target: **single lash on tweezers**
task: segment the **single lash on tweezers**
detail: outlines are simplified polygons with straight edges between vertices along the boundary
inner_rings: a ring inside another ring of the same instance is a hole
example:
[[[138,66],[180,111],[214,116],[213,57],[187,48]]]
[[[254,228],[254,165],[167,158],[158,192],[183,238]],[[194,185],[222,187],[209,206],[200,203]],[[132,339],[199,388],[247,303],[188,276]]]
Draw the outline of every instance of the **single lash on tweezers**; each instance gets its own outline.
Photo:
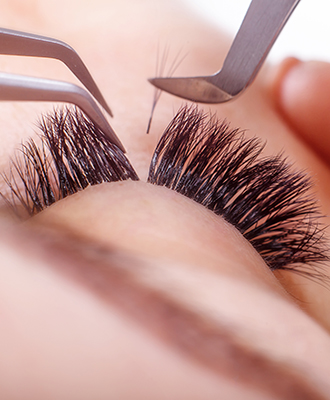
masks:
[[[210,76],[155,78],[149,79],[149,82],[158,88],[172,94],[195,102],[208,103],[222,103],[233,99],[247,88],[253,81],[264,62],[271,48],[300,0],[252,0],[248,10],[240,28],[224,61],[223,67],[216,73]]]
[[[5,101],[50,101],[67,102],[77,105],[104,133],[108,135],[112,142],[116,145],[123,151],[125,151],[124,147],[102,113],[91,95],[92,94],[109,114],[113,116],[110,109],[87,68],[79,56],[72,47],[61,41],[55,39],[18,31],[0,28],[0,54],[9,55],[30,56],[52,58],[62,61],[75,75],[89,91],[70,83],[54,80],[38,78],[4,73],[0,73],[0,100]]]

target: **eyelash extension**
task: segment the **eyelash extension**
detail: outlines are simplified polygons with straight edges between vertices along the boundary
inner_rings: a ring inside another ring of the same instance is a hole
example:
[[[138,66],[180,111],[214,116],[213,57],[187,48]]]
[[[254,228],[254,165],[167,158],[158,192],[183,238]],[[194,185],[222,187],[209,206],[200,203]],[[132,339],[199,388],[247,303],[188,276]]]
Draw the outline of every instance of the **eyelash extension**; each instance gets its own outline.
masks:
[[[40,132],[39,137],[41,143],[40,147],[32,138],[21,146],[20,153],[12,160],[9,174],[2,175],[10,190],[10,197],[1,194],[8,204],[12,206],[17,214],[21,214],[19,206],[23,206],[29,215],[34,215],[55,202],[89,186],[105,182],[111,182],[130,179],[139,180],[138,176],[124,154],[118,147],[111,143],[107,136],[100,131],[91,120],[77,108],[56,109],[52,114],[44,115],[39,123]]]
[[[161,77],[165,74],[167,77],[171,77],[182,62],[186,58],[187,54],[183,56],[180,55],[181,51],[179,51],[173,61],[166,74],[165,73],[165,66],[167,63],[169,56],[170,50],[168,46],[165,46],[163,53],[161,58],[159,58],[160,50],[158,43],[157,54],[157,60],[156,67],[155,76]],[[160,98],[162,91],[155,87],[154,90],[154,95],[151,110],[150,116],[148,122],[146,133],[149,134],[150,132],[152,121],[156,106]]]
[[[260,254],[271,270],[292,270],[306,276],[324,279],[325,275],[315,264],[327,260],[324,250],[323,230],[318,222],[320,214],[313,198],[310,194],[311,183],[304,173],[293,171],[286,161],[281,155],[261,158],[263,147],[257,138],[246,139],[243,132],[237,129],[231,130],[226,123],[217,121],[215,116],[208,117],[195,107],[190,108],[186,106],[179,111],[165,131],[156,148],[151,162],[148,179],[149,183],[167,187],[201,204],[226,220],[238,229]]]

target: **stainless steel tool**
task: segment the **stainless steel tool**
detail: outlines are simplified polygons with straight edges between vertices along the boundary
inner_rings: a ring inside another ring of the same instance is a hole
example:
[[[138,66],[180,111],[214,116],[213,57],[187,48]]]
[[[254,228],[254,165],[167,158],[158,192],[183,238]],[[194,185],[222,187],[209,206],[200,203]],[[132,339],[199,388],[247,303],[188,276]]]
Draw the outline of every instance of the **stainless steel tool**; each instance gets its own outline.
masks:
[[[104,133],[108,135],[112,142],[125,152],[125,149],[95,101],[91,95],[92,94],[107,111],[111,116],[111,111],[93,79],[86,67],[74,49],[65,43],[54,39],[22,32],[0,28],[0,54],[26,56],[31,56],[53,58],[59,59],[65,63],[90,92],[79,86],[62,81],[30,77],[28,76],[0,73],[0,101],[50,101],[71,103],[78,106]]]
[[[167,92],[175,95],[195,102],[208,103],[220,103],[228,101],[234,98],[248,87],[257,75],[269,52],[284,26],[300,0],[252,0],[248,10],[240,28],[234,40],[222,67],[220,71],[210,76],[204,76],[177,78],[153,78],[148,80],[156,87]]]

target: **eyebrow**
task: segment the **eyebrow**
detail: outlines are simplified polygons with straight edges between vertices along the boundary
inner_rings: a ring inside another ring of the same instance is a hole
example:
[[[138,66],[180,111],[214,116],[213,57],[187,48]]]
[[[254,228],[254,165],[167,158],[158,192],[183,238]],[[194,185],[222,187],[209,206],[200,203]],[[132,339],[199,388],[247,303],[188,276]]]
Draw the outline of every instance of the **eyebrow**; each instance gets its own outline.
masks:
[[[44,263],[75,282],[85,287],[104,302],[113,304],[150,331],[164,342],[190,358],[218,374],[231,380],[285,400],[296,398],[310,400],[326,399],[307,382],[307,380],[300,371],[286,363],[274,361],[266,355],[240,342],[235,336],[235,331],[187,307],[158,290],[138,279],[138,274],[149,268],[156,267],[158,261],[146,259],[95,243],[78,235],[61,226],[43,226],[34,222],[30,228],[20,226],[18,231],[14,230],[11,235],[1,233],[2,241],[8,241],[15,245],[19,244],[21,252],[27,252],[34,257],[40,257]]]

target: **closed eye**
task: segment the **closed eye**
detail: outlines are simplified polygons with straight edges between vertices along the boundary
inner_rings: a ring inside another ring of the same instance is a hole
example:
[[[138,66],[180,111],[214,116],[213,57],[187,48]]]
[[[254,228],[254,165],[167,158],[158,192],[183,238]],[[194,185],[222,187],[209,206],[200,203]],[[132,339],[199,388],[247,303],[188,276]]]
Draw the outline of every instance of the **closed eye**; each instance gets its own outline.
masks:
[[[322,270],[322,262],[326,260],[322,227],[319,221],[319,211],[313,198],[310,194],[311,183],[304,173],[293,171],[282,156],[261,157],[263,147],[257,139],[246,139],[241,131],[230,129],[228,125],[204,114],[196,108],[183,107],[169,124],[158,144],[151,161],[148,182],[167,187],[203,205],[235,226],[260,254],[271,270],[290,270],[324,282],[327,278]],[[22,157],[17,156],[11,163],[10,171],[4,178],[10,190],[8,194],[1,195],[20,215],[22,207],[29,215],[34,215],[55,202],[90,185],[127,179],[138,180],[138,176],[124,154],[85,116],[79,110],[66,108],[44,117],[41,122],[41,146],[32,139],[21,147]]]

